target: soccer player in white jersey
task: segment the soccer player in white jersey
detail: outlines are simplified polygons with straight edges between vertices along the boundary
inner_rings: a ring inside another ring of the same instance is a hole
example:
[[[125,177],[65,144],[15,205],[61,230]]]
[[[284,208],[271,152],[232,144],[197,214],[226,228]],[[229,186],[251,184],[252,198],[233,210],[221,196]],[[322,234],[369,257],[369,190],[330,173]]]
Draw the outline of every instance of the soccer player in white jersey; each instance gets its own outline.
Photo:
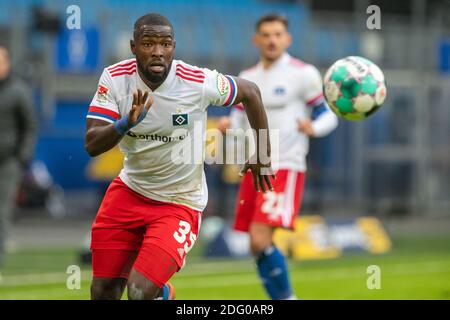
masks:
[[[120,174],[109,186],[93,224],[91,242],[93,277],[91,288],[91,299],[120,299],[126,286],[129,299],[173,299],[174,292],[167,280],[184,265],[186,255],[197,239],[202,213],[207,201],[207,190],[203,168],[206,111],[209,105],[230,106],[235,103],[244,103],[252,128],[267,133],[255,142],[266,157],[247,163],[246,167],[254,174],[255,188],[264,191],[272,189],[270,177],[263,174],[265,170],[270,172],[270,149],[267,120],[258,87],[250,81],[223,75],[216,71],[195,67],[173,58],[175,46],[174,32],[171,23],[163,16],[156,14],[147,14],[138,19],[134,26],[134,38],[129,42],[135,58],[120,62],[104,69],[99,85],[88,111],[85,144],[87,152],[92,156],[96,156],[118,145],[125,155],[124,166]],[[200,161],[184,156],[190,152]],[[268,142],[259,144],[259,140]]]
[[[236,204],[235,230],[249,232],[251,251],[256,258],[258,272],[269,296],[273,299],[294,299],[295,295],[290,283],[285,257],[273,243],[274,230],[278,227],[290,229],[294,227],[295,218],[299,210],[303,193],[309,137],[321,137],[326,135],[337,127],[337,118],[329,109],[323,97],[321,75],[315,67],[292,57],[286,51],[291,43],[291,37],[288,31],[288,21],[283,17],[275,14],[262,17],[257,23],[253,42],[260,52],[260,60],[257,65],[241,72],[239,76],[257,84],[260,88],[271,131],[278,131],[278,146],[272,141],[272,154],[278,153],[278,163],[274,157],[271,165],[278,175],[273,183],[274,191],[262,194],[254,192],[251,187],[252,177],[246,173],[243,179]],[[237,103],[229,118],[223,118],[220,123],[221,129],[231,128],[235,129],[248,127],[248,123],[244,116],[246,107]]]

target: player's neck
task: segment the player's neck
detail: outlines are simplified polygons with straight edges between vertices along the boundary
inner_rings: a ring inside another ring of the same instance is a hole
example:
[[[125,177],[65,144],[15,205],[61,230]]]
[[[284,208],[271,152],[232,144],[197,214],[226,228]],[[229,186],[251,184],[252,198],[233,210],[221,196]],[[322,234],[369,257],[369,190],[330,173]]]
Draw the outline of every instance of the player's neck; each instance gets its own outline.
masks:
[[[138,67],[138,74],[142,81],[153,91],[155,91],[166,79],[168,75],[168,72],[167,74],[163,79],[163,80],[157,83],[150,82],[141,72]]]
[[[262,64],[263,68],[267,70],[268,69],[278,61],[282,58],[283,55],[281,55],[275,59],[269,59],[263,56],[261,56],[260,60]]]

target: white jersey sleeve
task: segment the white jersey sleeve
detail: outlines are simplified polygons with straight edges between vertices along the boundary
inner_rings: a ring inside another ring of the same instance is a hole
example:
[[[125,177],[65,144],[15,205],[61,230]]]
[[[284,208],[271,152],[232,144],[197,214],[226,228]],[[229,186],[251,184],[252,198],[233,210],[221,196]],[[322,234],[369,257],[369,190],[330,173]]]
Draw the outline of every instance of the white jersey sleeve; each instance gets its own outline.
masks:
[[[307,65],[305,72],[306,72],[304,82],[305,80],[305,85],[303,95],[303,101],[305,102],[306,106],[312,108],[321,104],[325,102],[324,96],[323,96],[322,79],[320,72],[313,65]],[[331,132],[337,127],[338,123],[337,117],[329,108],[325,103],[326,107],[326,111],[321,113],[319,117],[313,121],[312,125],[315,133],[315,137],[321,137],[325,136]]]
[[[302,82],[304,80],[304,85],[302,95],[302,99],[306,105],[312,107],[321,103],[324,101],[322,83],[322,78],[320,72],[315,67],[311,65],[305,66]]]
[[[234,102],[237,95],[237,86],[235,81],[232,76],[222,74],[215,70],[211,70],[206,68],[203,69],[205,73],[204,94],[204,98],[208,104],[218,106],[222,106],[227,107],[233,105]]]
[[[114,122],[120,118],[118,105],[114,96],[112,78],[107,69],[104,69],[99,81],[98,87],[89,107],[87,118],[102,120],[110,123]]]

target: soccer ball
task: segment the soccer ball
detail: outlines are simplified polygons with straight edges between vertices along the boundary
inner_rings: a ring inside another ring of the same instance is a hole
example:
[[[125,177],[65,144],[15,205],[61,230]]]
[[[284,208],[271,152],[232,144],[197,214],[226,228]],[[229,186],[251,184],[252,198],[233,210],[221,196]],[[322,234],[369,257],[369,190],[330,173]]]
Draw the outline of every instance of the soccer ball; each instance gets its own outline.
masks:
[[[357,56],[349,56],[335,62],[327,71],[324,78],[324,95],[331,109],[338,115],[348,120],[362,120],[371,115],[379,109],[383,103],[386,97],[386,87],[384,74],[377,65],[365,58]]]

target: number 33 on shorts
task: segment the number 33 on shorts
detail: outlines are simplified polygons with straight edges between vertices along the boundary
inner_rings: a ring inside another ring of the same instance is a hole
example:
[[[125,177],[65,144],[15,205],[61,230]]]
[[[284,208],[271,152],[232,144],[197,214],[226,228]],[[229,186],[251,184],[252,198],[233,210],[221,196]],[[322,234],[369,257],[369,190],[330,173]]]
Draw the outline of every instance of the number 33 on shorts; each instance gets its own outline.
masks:
[[[197,238],[197,235],[192,232],[191,231],[191,226],[188,221],[180,220],[178,230],[173,233],[173,235],[174,239],[180,244],[184,246],[178,248],[178,252],[180,256],[180,258],[184,260],[185,255],[190,251],[194,244]]]

